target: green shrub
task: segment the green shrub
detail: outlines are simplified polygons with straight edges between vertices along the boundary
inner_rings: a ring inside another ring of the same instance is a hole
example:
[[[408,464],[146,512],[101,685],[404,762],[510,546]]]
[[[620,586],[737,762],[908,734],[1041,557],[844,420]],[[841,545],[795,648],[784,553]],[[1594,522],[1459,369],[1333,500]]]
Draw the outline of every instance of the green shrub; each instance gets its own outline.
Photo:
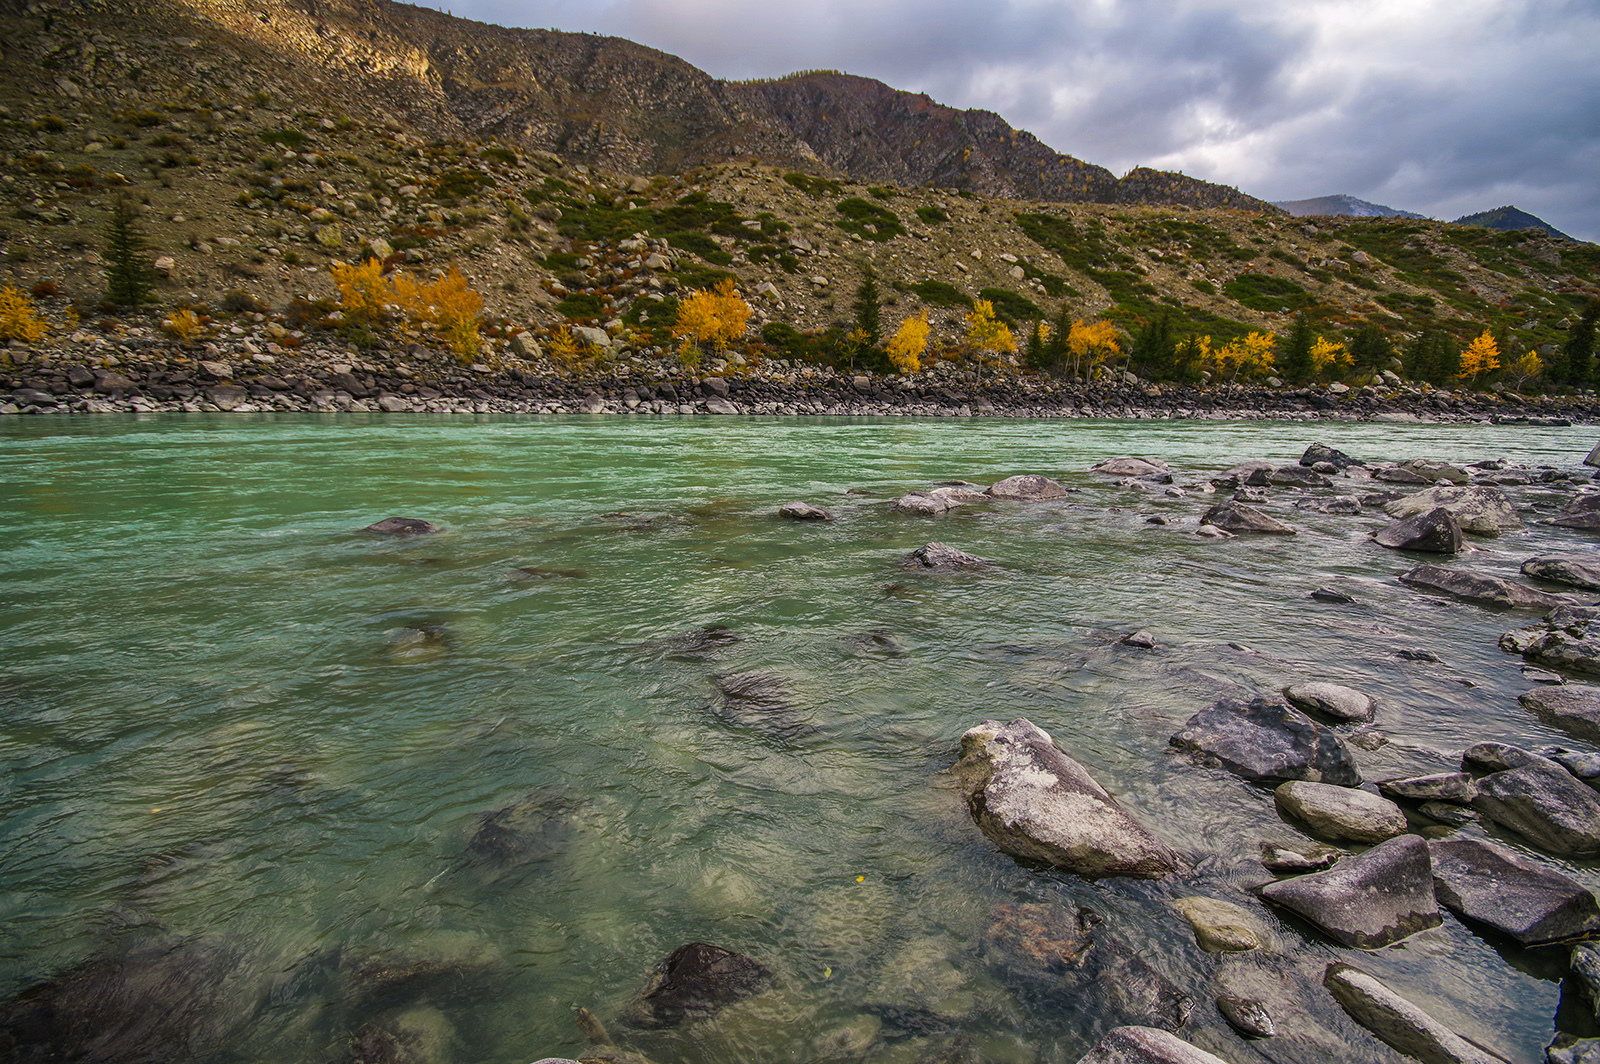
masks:
[[[873,198],[886,201],[895,197],[896,193],[893,189],[880,186],[868,186],[867,191]]]
[[[499,146],[488,146],[481,149],[479,155],[487,161],[513,167],[518,166],[520,161],[515,151]]]
[[[1260,274],[1245,273],[1223,285],[1223,291],[1229,297],[1251,309],[1263,312],[1277,312],[1301,309],[1315,301],[1302,287],[1286,279]]]
[[[267,143],[291,149],[298,150],[307,144],[310,138],[303,131],[287,128],[278,130],[263,130],[258,135],[261,140]]]
[[[783,180],[790,185],[815,198],[837,195],[842,191],[842,187],[838,182],[827,179],[798,172],[785,173]]]
[[[979,298],[990,301],[998,317],[1007,324],[1014,327],[1018,321],[1037,321],[1044,317],[1042,310],[1030,300],[1019,294],[1007,289],[996,287],[985,287],[979,293]]]
[[[877,242],[886,242],[906,232],[898,217],[890,210],[856,197],[841,200],[835,208],[845,219],[835,223],[840,229]]]
[[[942,224],[949,221],[949,215],[942,208],[930,205],[916,207],[915,213],[925,224]]]
[[[926,303],[931,306],[951,308],[971,307],[973,299],[949,283],[936,280],[927,280],[911,286],[910,290],[916,294]]]
[[[483,171],[475,168],[458,168],[443,172],[434,182],[436,194],[444,200],[455,200],[475,195],[483,189],[493,185],[493,179]]]
[[[553,308],[568,319],[598,319],[605,313],[602,297],[596,294],[575,292],[568,295]]]

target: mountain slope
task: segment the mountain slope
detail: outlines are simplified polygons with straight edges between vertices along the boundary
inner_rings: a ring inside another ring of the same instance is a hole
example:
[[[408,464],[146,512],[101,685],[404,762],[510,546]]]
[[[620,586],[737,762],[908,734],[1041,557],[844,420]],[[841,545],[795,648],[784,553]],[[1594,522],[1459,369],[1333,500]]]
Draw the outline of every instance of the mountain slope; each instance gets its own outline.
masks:
[[[1292,201],[1273,201],[1274,205],[1295,216],[1396,217],[1422,220],[1424,215],[1369,202],[1346,194],[1337,194],[1321,197]]]
[[[150,8],[175,10],[228,33],[243,51],[263,48],[280,60],[309,67],[336,82],[336,95],[390,110],[405,123],[437,135],[502,139],[615,170],[658,174],[743,157],[782,167],[830,168],[850,177],[1065,202],[1175,203],[1277,212],[1273,207],[1240,191],[1175,174],[1140,171],[1119,182],[1109,171],[1052,150],[991,112],[958,110],[867,78],[817,74],[746,84],[720,81],[676,57],[618,38],[550,31],[505,29],[385,0],[155,0]]]
[[[1507,205],[1502,207],[1461,217],[1452,224],[1474,226],[1506,231],[1535,230],[1559,239],[1577,242],[1573,238],[1551,226],[1538,217],[1522,211],[1514,206]]]

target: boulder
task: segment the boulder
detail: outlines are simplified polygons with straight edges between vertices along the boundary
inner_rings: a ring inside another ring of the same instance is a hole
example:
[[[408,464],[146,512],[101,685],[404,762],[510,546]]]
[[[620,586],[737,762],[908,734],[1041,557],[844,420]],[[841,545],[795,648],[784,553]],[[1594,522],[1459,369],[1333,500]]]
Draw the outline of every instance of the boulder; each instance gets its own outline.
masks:
[[[715,396],[707,399],[705,405],[707,412],[714,415],[737,415],[741,412],[738,406],[729,399]]]
[[[1390,483],[1409,485],[1429,485],[1435,483],[1434,479],[1423,475],[1403,465],[1395,465],[1377,469],[1372,475],[1374,479]]]
[[[1575,945],[1570,955],[1570,964],[1573,972],[1579,979],[1588,993],[1596,1018],[1600,1020],[1600,942],[1586,942]]]
[[[904,559],[906,565],[918,568],[943,571],[987,569],[991,567],[991,563],[986,560],[966,553],[935,540],[913,551]]]
[[[1047,477],[1029,474],[1009,477],[994,484],[985,493],[994,498],[1000,499],[1026,501],[1041,501],[1067,498],[1068,492],[1061,484]]]
[[[1600,853],[1600,796],[1552,759],[1519,751],[1527,757],[1526,763],[1489,774],[1478,781],[1479,794],[1473,805],[1479,812],[1549,852],[1564,855],[1586,856]]]
[[[239,385],[224,384],[213,386],[205,390],[206,398],[221,411],[232,411],[247,403],[249,396],[247,389]]]
[[[772,978],[769,970],[753,958],[708,943],[696,942],[678,948],[659,964],[646,987],[622,1015],[623,1022],[639,1028],[653,1029],[672,1028],[686,1021],[711,1017],[727,1006],[768,989]]]
[[[1360,773],[1352,753],[1335,733],[1285,705],[1258,698],[1248,703],[1225,699],[1191,717],[1171,742],[1248,780],[1267,781],[1308,780],[1352,787],[1360,782]]]
[[[1323,984],[1351,1017],[1396,1051],[1427,1064],[1506,1064],[1503,1059],[1482,1049],[1451,1031],[1423,1010],[1372,976],[1348,964],[1336,963],[1328,966]]]
[[[1455,518],[1446,508],[1440,507],[1402,520],[1374,534],[1374,541],[1380,545],[1393,549],[1445,554],[1456,554],[1462,549],[1462,530]]]
[[[1363,949],[1379,949],[1442,923],[1434,893],[1430,854],[1426,842],[1418,835],[1400,835],[1359,854],[1343,858],[1330,869],[1269,884],[1259,889],[1260,897],[1311,922],[1341,944]]]
[[[1542,524],[1590,530],[1600,529],[1600,493],[1588,493],[1578,495],[1561,508],[1557,517],[1546,520]]]
[[[1353,495],[1339,495],[1330,497],[1310,497],[1297,500],[1293,505],[1296,509],[1329,514],[1354,515],[1363,512],[1359,498]]]
[[[1557,686],[1542,686],[1519,696],[1519,702],[1543,721],[1588,741],[1600,743],[1600,687],[1576,683]]]
[[[1238,905],[1217,899],[1197,896],[1177,899],[1173,904],[1191,925],[1201,948],[1209,952],[1243,952],[1259,948],[1263,942],[1259,923],[1253,915]]]
[[[1476,812],[1464,806],[1438,800],[1430,800],[1421,803],[1417,808],[1420,814],[1439,823],[1459,827],[1479,819]]]
[[[1146,630],[1141,629],[1125,636],[1118,640],[1119,644],[1140,649],[1152,649],[1156,647],[1157,641],[1153,634]]]
[[[1561,608],[1551,612],[1545,623],[1502,634],[1499,643],[1502,649],[1523,655],[1525,659],[1546,666],[1591,675],[1600,675],[1600,626],[1585,608]]]
[[[1318,442],[1310,445],[1298,461],[1300,465],[1310,467],[1322,462],[1331,464],[1341,471],[1351,466],[1365,465],[1365,463],[1327,445]]]
[[[1381,793],[1391,798],[1402,798],[1415,801],[1441,801],[1466,804],[1471,802],[1477,797],[1477,786],[1468,774],[1461,772],[1397,779],[1379,782],[1378,787]]]
[[[1214,506],[1207,510],[1201,519],[1202,525],[1211,525],[1233,533],[1250,532],[1267,534],[1294,535],[1296,530],[1245,504],[1236,502],[1226,502]]]
[[[1356,600],[1348,594],[1328,587],[1318,587],[1309,594],[1313,600],[1337,604],[1353,604]]]
[[[1234,1029],[1247,1038],[1266,1038],[1276,1036],[1276,1028],[1264,1004],[1258,1000],[1231,996],[1219,996],[1215,1002],[1219,1012]]]
[[[1302,710],[1312,710],[1341,721],[1367,722],[1373,719],[1375,707],[1372,698],[1351,688],[1324,681],[1313,681],[1289,686],[1284,689],[1284,695],[1293,705]]]
[[[1078,1064],[1228,1064],[1224,1060],[1189,1043],[1166,1031],[1151,1027],[1125,1026],[1110,1030],[1089,1053],[1079,1059]]]
[[[1509,851],[1481,840],[1453,838],[1429,842],[1437,900],[1457,915],[1487,925],[1528,947],[1581,938],[1600,930],[1600,904],[1593,893],[1565,875],[1539,867]]]
[[[779,510],[779,516],[786,519],[800,521],[830,521],[835,519],[835,515],[826,510],[801,501],[795,501],[784,504]]]
[[[1006,724],[990,720],[968,730],[962,738],[962,757],[953,770],[965,795],[975,823],[1003,851],[1015,857],[1047,863],[1087,878],[1123,876],[1152,879],[1167,876],[1179,866],[1173,851],[1131,818],[1081,765],[1056,746],[1048,734],[1022,717]]]
[[[1237,489],[1247,487],[1265,488],[1269,483],[1274,467],[1269,461],[1251,460],[1234,465],[1209,480],[1215,486]]]
[[[1090,471],[1118,477],[1130,476],[1137,477],[1165,474],[1169,474],[1171,470],[1167,463],[1160,460],[1128,457],[1118,457],[1104,460],[1091,467]]]
[[[365,527],[362,531],[375,535],[403,537],[429,534],[441,531],[441,528],[421,519],[398,517],[390,517]]]
[[[1300,488],[1329,487],[1333,484],[1326,476],[1311,469],[1297,465],[1280,467],[1272,471],[1268,477],[1268,484],[1277,487],[1296,487]]]
[[[891,507],[894,512],[928,516],[940,514],[954,508],[959,504],[945,497],[922,491],[912,491],[896,500]]]
[[[1033,903],[1007,902],[995,907],[981,941],[985,958],[992,963],[1033,974],[1057,977],[1068,970],[1082,969],[1094,942],[1090,929],[1097,919],[1088,909],[1075,910],[1055,903]]]
[[[1399,582],[1413,588],[1444,594],[1473,604],[1502,609],[1518,608],[1548,610],[1563,603],[1561,599],[1535,589],[1498,578],[1444,566],[1426,564],[1415,567],[1399,576]]]
[[[1523,574],[1534,578],[1567,585],[1587,590],[1600,591],[1600,555],[1567,553],[1535,556],[1524,562],[1521,568]]]
[[[572,803],[562,797],[533,792],[504,807],[482,815],[477,830],[467,845],[468,858],[473,862],[503,868],[552,860],[564,853],[577,833],[571,821]]]
[[[1330,839],[1375,843],[1407,832],[1407,820],[1399,807],[1387,799],[1361,790],[1306,781],[1289,781],[1275,789],[1275,803],[1280,812],[1295,817],[1309,825],[1316,834]]]
[[[1444,482],[1455,485],[1471,484],[1471,475],[1467,469],[1453,464],[1422,459],[1413,459],[1400,463],[1402,467],[1415,473],[1432,483]]]
[[[1524,523],[1509,498],[1499,488],[1480,486],[1446,486],[1432,488],[1391,501],[1383,507],[1390,516],[1400,518],[1415,516],[1442,507],[1454,516],[1464,532],[1487,536],[1497,536],[1504,532],[1523,529]]]

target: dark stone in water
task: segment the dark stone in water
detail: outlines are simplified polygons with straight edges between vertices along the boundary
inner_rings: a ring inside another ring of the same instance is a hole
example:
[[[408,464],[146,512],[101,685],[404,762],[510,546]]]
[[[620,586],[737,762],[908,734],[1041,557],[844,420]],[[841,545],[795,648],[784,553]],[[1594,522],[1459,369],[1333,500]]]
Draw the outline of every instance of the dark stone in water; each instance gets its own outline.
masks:
[[[1463,545],[1462,530],[1454,516],[1441,506],[1430,511],[1404,519],[1376,533],[1373,540],[1380,545],[1393,549],[1445,554],[1459,553]]]
[[[567,818],[572,805],[567,799],[534,792],[509,805],[481,816],[479,827],[467,846],[467,852],[474,860],[504,867],[549,860],[560,855],[575,835],[575,829]]]
[[[537,566],[527,566],[509,570],[506,575],[508,579],[515,581],[540,580],[563,578],[577,579],[589,577],[589,571],[581,569],[553,569]]]
[[[1322,462],[1331,464],[1341,471],[1351,466],[1365,465],[1363,461],[1351,457],[1343,452],[1319,442],[1309,445],[1299,461],[1300,465],[1310,467]]]
[[[1436,902],[1429,849],[1425,841],[1417,835],[1403,835],[1380,844],[1360,854],[1344,858],[1329,870],[1269,884],[1259,890],[1260,897],[1313,923],[1341,944],[1364,949],[1379,949],[1442,923]]]
[[[0,1058],[8,1062],[104,1062],[108,1064],[157,1064],[195,1057],[223,1048],[222,1040],[229,1026],[241,1018],[224,1007],[225,985],[239,962],[235,954],[200,943],[146,942],[116,954],[96,957],[47,980],[0,1006]]]
[[[1354,598],[1347,594],[1327,587],[1319,587],[1310,594],[1311,598],[1319,601],[1338,604],[1351,604],[1355,602]]]
[[[1401,649],[1396,651],[1396,656],[1404,660],[1438,664],[1443,660],[1435,653],[1427,650],[1411,649]]]
[[[1353,787],[1362,781],[1352,752],[1331,729],[1318,724],[1288,706],[1258,698],[1248,703],[1226,698],[1190,718],[1171,741],[1180,748],[1190,750],[1248,780],[1306,780]]]
[[[772,981],[771,971],[752,958],[708,943],[696,942],[680,947],[664,959],[654,972],[646,988],[624,1014],[623,1021],[638,1028],[659,1029],[675,1027],[686,1021],[711,1017],[727,1006],[768,989]]]
[[[1273,1037],[1277,1032],[1269,1013],[1261,1002],[1252,999],[1224,996],[1216,999],[1218,1010],[1229,1024],[1243,1036],[1257,1038]]]
[[[867,656],[896,658],[905,656],[908,651],[904,643],[893,635],[883,632],[866,632],[846,637],[844,641],[846,648],[851,652]]]
[[[801,501],[795,501],[783,505],[779,510],[779,516],[787,519],[799,521],[830,521],[835,519],[835,515],[826,510]]]
[[[645,646],[664,652],[668,659],[683,661],[697,661],[704,660],[742,641],[742,637],[727,626],[712,624],[688,632],[652,641]]]
[[[1430,842],[1436,894],[1439,902],[1459,915],[1483,923],[1515,939],[1522,946],[1529,947],[1586,937],[1600,929],[1600,906],[1593,893],[1565,875],[1537,866],[1505,849],[1475,839],[1449,839]]]
[[[984,559],[966,553],[938,541],[934,541],[916,549],[906,556],[905,563],[913,567],[940,571],[951,570],[972,570],[989,568],[992,564]]]
[[[441,528],[421,519],[398,517],[392,517],[378,521],[362,529],[369,534],[402,537],[429,534],[441,531]]]
[[[734,723],[760,731],[780,740],[793,739],[813,727],[796,712],[793,698],[783,677],[767,670],[752,670],[746,672],[712,677],[712,681],[722,696],[722,714]]]
[[[1064,970],[1081,968],[1093,943],[1090,928],[1096,919],[1088,909],[1073,910],[1065,906],[1052,903],[1004,903],[995,908],[983,939],[984,955],[992,962],[1041,974],[1058,974]]]

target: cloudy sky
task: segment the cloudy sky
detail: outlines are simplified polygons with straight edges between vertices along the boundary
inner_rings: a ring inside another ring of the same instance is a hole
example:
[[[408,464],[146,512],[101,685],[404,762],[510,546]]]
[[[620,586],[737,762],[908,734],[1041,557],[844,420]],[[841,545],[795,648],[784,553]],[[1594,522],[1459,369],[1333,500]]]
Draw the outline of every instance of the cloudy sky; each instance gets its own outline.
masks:
[[[1342,193],[1444,219],[1512,203],[1581,239],[1600,240],[1600,8],[1595,0],[991,0],[817,0],[784,3],[708,0],[440,0],[429,5],[496,24],[619,35],[680,56],[716,76],[733,79],[779,75],[802,68],[834,68],[874,78],[957,107],[990,109],[1059,150],[1121,173],[1138,165],[1177,170],[1276,201]]]

